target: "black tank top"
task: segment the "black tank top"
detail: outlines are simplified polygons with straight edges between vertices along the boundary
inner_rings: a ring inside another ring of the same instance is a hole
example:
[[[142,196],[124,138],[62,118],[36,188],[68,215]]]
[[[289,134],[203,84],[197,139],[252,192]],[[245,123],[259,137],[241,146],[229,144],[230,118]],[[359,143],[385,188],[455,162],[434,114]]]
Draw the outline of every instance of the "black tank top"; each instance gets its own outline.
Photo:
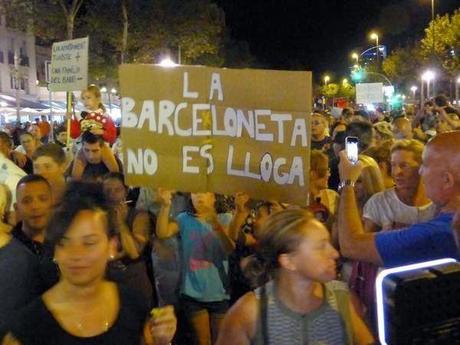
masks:
[[[22,345],[114,345],[139,345],[144,325],[148,315],[149,309],[147,304],[140,295],[125,287],[119,286],[120,306],[119,312],[117,318],[108,331],[93,337],[78,337],[70,334],[63,329],[47,308],[41,297],[37,299],[23,309],[14,317],[9,330]]]

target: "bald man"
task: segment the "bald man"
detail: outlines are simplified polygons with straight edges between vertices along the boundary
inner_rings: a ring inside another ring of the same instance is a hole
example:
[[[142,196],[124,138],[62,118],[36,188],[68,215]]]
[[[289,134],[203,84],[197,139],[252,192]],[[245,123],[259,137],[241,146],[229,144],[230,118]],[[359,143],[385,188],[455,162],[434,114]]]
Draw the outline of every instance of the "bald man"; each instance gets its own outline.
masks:
[[[352,259],[374,263],[380,266],[391,267],[448,257],[460,258],[455,242],[452,227],[454,214],[459,208],[460,190],[460,131],[439,134],[426,145],[423,153],[422,164],[419,171],[425,185],[427,195],[437,207],[439,213],[431,221],[415,224],[403,229],[374,233],[366,233],[362,224],[355,197],[354,184],[361,174],[362,167],[360,163],[353,165],[347,160],[345,152],[341,152],[340,166],[342,187],[338,217],[339,241],[342,255]]]
[[[410,120],[404,117],[398,117],[400,118],[396,118],[393,122],[393,132],[396,139],[412,139],[413,137],[412,125]]]

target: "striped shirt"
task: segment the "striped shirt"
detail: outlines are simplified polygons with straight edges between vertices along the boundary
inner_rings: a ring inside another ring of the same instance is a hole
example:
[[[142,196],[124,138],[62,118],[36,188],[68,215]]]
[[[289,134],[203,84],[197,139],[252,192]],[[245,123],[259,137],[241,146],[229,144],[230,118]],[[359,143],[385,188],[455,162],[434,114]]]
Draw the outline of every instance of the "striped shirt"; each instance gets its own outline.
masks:
[[[262,327],[262,323],[259,319],[256,337],[252,343],[254,345],[342,345],[353,344],[350,312],[349,311],[349,294],[348,289],[345,283],[337,281],[332,281],[323,285],[325,298],[321,306],[317,309],[307,314],[303,315],[295,312],[289,309],[278,299],[273,281],[269,281],[266,285],[265,289],[267,297],[267,323],[269,344],[263,344]],[[261,289],[257,289],[255,292],[258,299],[260,300],[261,294]]]

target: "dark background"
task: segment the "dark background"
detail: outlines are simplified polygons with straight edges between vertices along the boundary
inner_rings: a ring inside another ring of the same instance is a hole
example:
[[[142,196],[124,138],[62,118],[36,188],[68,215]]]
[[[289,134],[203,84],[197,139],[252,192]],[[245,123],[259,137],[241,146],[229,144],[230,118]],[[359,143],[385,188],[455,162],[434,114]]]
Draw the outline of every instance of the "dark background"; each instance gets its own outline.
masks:
[[[278,69],[296,69],[313,70],[317,78],[319,73],[331,73],[339,77],[348,73],[348,68],[352,63],[350,56],[351,51],[359,52],[373,45],[368,35],[373,29],[380,34],[380,44],[386,45],[389,53],[392,49],[420,39],[431,18],[431,0],[356,0],[350,1],[308,0],[216,0],[226,13],[226,27],[230,28],[233,39],[248,41],[252,54],[256,57],[260,67]],[[435,14],[444,14],[460,7],[460,0],[435,0]]]

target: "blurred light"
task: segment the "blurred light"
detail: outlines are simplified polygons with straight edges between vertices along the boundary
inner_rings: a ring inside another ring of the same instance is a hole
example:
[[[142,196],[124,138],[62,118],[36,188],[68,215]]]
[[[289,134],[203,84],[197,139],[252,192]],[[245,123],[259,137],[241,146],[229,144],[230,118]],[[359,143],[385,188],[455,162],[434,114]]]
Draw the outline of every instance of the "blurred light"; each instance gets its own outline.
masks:
[[[116,94],[117,92],[118,91],[114,88],[112,88],[111,91],[112,94]]]
[[[375,106],[371,103],[367,104],[365,106],[368,111],[375,111]]]
[[[159,66],[166,67],[164,68],[169,68],[177,66],[177,65],[171,58],[167,57],[168,58],[164,58],[159,64]]]
[[[330,81],[330,78],[327,74],[324,78],[324,82],[327,83]]]
[[[342,84],[347,85],[348,83],[348,79],[346,78],[344,78],[342,82]]]
[[[414,94],[417,90],[418,89],[417,86],[412,86],[410,89]]]
[[[393,109],[400,109],[402,106],[403,101],[404,97],[400,94],[394,94],[394,95],[390,97],[389,102]]]
[[[351,57],[354,59],[358,60],[359,59],[359,55],[358,54],[354,52],[354,53],[351,54]]]
[[[377,33],[374,32],[370,34],[370,38],[374,40],[378,40],[379,37]]]
[[[384,95],[389,98],[394,94],[394,86],[384,86],[383,89]]]
[[[355,82],[359,82],[365,79],[365,70],[362,68],[356,67],[351,73],[351,79]]]
[[[3,101],[0,101],[0,105],[1,107],[5,107],[9,104]]]
[[[385,269],[378,274],[375,281],[376,299],[377,312],[378,328],[378,334],[379,340],[382,345],[386,345],[388,344],[386,324],[385,315],[385,302],[388,296],[385,295],[385,291],[383,287],[384,282],[385,278],[391,274],[414,271],[420,269],[440,265],[457,262],[456,260],[451,258],[446,258],[437,260],[419,263],[403,266],[387,269]]]
[[[107,91],[107,89],[105,86],[100,89],[100,91],[104,93],[108,92]]]
[[[404,95],[402,95],[402,99],[405,100],[406,98],[406,96]]]
[[[425,71],[422,75],[422,80],[429,82],[435,78],[435,73],[433,71],[429,70]]]
[[[460,76],[459,76],[456,82],[460,84]]]

